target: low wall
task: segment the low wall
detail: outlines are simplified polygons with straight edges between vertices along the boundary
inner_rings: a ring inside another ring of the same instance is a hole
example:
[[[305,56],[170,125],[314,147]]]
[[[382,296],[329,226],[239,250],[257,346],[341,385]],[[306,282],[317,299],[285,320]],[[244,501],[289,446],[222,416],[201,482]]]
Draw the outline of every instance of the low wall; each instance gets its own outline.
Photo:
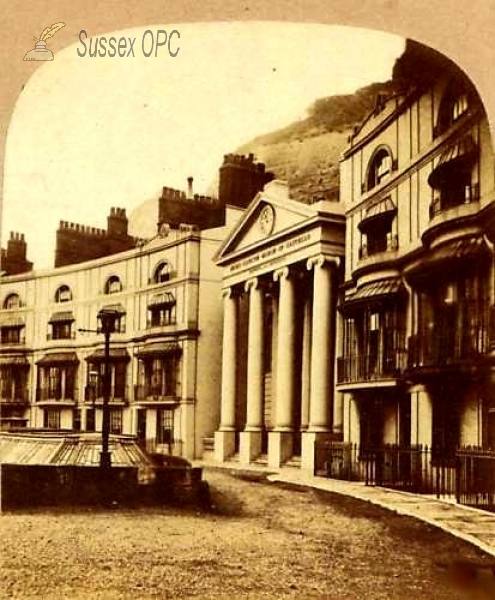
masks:
[[[113,467],[106,471],[96,467],[39,465],[14,465],[4,464],[1,468],[1,510],[42,506],[77,506],[113,503],[131,503],[135,501],[137,489],[137,468],[129,467]]]
[[[207,483],[202,481],[202,470],[198,468],[170,467],[157,467],[150,483],[144,484],[138,482],[138,469],[134,467],[112,467],[106,470],[96,466],[15,465],[5,464],[0,467],[0,510],[12,510],[36,507],[61,506],[69,507],[107,505],[150,505],[205,503],[207,499]]]

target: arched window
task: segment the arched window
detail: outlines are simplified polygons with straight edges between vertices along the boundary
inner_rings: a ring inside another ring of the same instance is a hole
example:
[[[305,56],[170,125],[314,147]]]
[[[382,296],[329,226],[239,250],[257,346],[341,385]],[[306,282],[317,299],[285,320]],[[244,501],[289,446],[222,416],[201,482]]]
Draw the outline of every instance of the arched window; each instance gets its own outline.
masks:
[[[155,270],[153,280],[154,283],[162,283],[170,280],[171,276],[171,269],[170,265],[167,261],[163,261],[158,264]]]
[[[383,147],[376,151],[371,161],[368,171],[366,186],[366,190],[370,190],[384,181],[391,174],[393,167],[393,162],[391,154],[387,148]]]
[[[107,279],[104,290],[105,294],[110,294],[117,293],[121,291],[122,291],[122,284],[120,278],[116,276],[112,276]]]
[[[71,301],[72,299],[72,293],[70,288],[66,285],[61,285],[57,290],[55,294],[55,302],[59,303]]]
[[[437,122],[434,132],[435,137],[441,135],[447,130],[461,117],[466,113],[472,102],[473,93],[467,83],[457,79],[453,79],[448,85],[440,103]]]
[[[19,295],[15,293],[12,293],[7,296],[4,301],[4,306],[3,304],[4,309],[15,309],[20,307],[21,305],[21,301]]]

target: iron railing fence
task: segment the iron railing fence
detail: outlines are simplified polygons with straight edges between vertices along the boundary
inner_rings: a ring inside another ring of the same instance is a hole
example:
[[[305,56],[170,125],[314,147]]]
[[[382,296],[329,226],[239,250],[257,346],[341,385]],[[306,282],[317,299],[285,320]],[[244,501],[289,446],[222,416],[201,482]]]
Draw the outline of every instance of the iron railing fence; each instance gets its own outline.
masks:
[[[391,444],[373,448],[360,448],[359,444],[339,442],[327,442],[315,444],[315,474],[328,477],[352,481],[361,481],[370,486],[378,486],[415,493],[434,495],[438,498],[451,498],[462,504],[495,511],[495,451],[474,447],[464,447],[457,449],[454,455],[444,456],[438,449],[420,445],[406,447]]]
[[[495,451],[474,447],[466,447],[459,449],[456,453],[457,464],[456,479],[456,493],[457,501],[462,504],[485,509],[486,510],[495,511]]]

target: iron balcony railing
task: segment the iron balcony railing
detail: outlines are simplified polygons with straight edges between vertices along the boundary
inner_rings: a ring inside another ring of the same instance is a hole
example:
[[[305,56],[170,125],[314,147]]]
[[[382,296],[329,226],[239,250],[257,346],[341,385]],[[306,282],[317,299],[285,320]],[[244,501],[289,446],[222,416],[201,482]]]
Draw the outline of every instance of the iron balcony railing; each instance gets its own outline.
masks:
[[[487,332],[485,327],[480,327],[473,333],[466,329],[461,330],[455,327],[443,331],[433,330],[420,335],[413,335],[408,338],[408,368],[437,367],[453,365],[474,359],[487,350]]]
[[[36,402],[49,401],[67,401],[71,402],[76,400],[78,396],[78,389],[74,386],[69,386],[67,384],[64,390],[61,386],[51,387],[40,387],[36,389]]]
[[[24,333],[17,335],[0,335],[0,344],[4,346],[16,346],[25,345],[25,334]]]
[[[52,333],[47,333],[46,337],[47,341],[52,341],[75,340],[76,338],[76,331],[73,331],[66,334],[60,333],[61,332],[56,333],[50,332]]]
[[[358,254],[358,258],[361,260],[383,252],[392,252],[398,250],[399,245],[398,240],[398,235],[388,234],[386,240],[386,242],[383,247],[377,244],[362,244],[359,249]]]
[[[380,354],[365,354],[340,357],[337,361],[337,379],[338,383],[355,383],[394,378],[399,377],[405,368],[407,363],[407,352],[403,349],[395,349],[388,352]]]
[[[85,386],[84,394],[84,398],[86,402],[102,403],[103,399],[103,387],[101,383],[96,386],[90,385],[89,384]],[[128,402],[128,386],[123,384],[118,384],[116,385],[110,385],[109,398],[110,402],[114,401],[119,402]]]
[[[478,183],[464,186],[464,196],[460,196],[457,198],[450,197],[446,194],[442,196],[435,197],[431,202],[429,208],[429,214],[430,220],[442,212],[449,209],[466,204],[478,201],[480,196]]]
[[[15,386],[7,384],[0,386],[0,402],[6,404],[28,404],[30,399],[29,393],[29,389],[25,386],[13,385]]]
[[[489,342],[488,340],[490,350],[495,350],[495,306],[490,306],[489,310],[488,323],[488,336]]]
[[[134,386],[134,398],[138,401],[178,401],[176,385],[171,383],[172,384],[164,386],[162,385],[140,384]]]
[[[153,318],[147,319],[146,324],[146,328],[149,329],[159,327],[165,327],[169,326],[176,325],[176,321],[175,317],[168,318],[167,316],[162,318]]]

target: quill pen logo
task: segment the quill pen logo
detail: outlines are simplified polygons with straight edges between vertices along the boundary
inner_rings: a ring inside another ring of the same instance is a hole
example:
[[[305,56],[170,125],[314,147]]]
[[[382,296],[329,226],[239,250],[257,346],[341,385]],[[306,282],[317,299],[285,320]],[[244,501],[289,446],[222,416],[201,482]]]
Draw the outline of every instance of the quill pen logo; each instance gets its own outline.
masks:
[[[53,54],[46,46],[46,41],[54,35],[58,31],[65,26],[65,23],[60,22],[45,28],[39,38],[34,38],[36,43],[34,49],[29,51],[24,57],[23,61],[45,61],[54,59]]]

